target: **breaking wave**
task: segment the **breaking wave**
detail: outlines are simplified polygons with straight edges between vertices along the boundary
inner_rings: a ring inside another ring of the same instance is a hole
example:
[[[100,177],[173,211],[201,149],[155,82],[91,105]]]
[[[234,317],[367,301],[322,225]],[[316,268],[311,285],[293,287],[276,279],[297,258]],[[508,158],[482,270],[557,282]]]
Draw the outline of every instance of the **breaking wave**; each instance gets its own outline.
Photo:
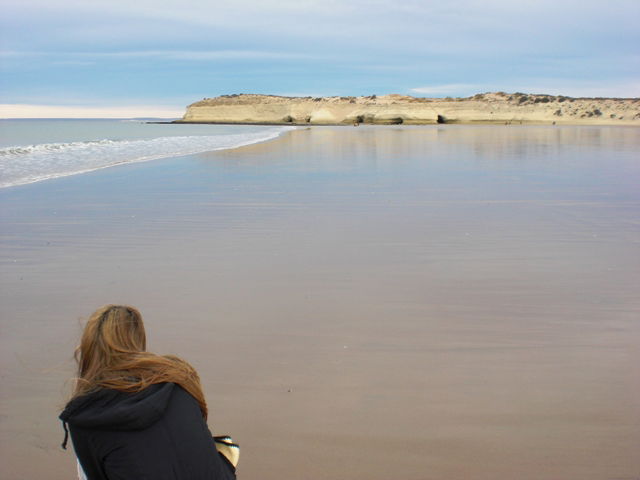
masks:
[[[66,143],[50,143],[22,146],[14,146],[0,149],[0,187],[6,187],[27,184],[44,180],[88,172],[119,165],[212,151],[236,148],[277,138],[292,127],[278,127],[250,133],[216,135],[168,136],[150,139],[116,140],[107,139],[82,141]]]

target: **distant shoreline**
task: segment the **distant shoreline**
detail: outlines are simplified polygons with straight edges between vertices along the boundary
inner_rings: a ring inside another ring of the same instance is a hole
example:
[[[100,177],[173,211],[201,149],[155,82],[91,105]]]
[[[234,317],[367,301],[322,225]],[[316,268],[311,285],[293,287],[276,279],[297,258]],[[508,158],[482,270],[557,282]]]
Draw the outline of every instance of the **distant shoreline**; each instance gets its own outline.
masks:
[[[571,123],[565,122],[559,123],[539,121],[533,121],[511,122],[507,123],[498,121],[477,121],[467,122],[459,121],[457,122],[429,123],[401,123],[397,124],[385,123],[371,124],[363,123],[356,126],[377,126],[381,127],[388,126],[398,127],[409,126],[413,127],[422,126],[444,125],[475,126],[569,126],[640,126],[640,123],[604,123],[600,124],[596,123]],[[163,122],[144,122],[150,124],[203,125],[224,125],[259,126],[280,126],[303,127],[353,127],[354,125],[347,123],[288,123],[282,122],[278,123],[272,122],[238,122],[188,121],[174,120]]]
[[[168,123],[211,124],[318,126],[379,125],[433,125],[437,124],[490,125],[640,125],[640,99],[589,98],[497,92],[480,94],[465,98],[420,98],[393,94],[381,96],[355,97],[287,97],[251,94],[225,95],[213,98],[206,98],[188,106],[183,118]]]

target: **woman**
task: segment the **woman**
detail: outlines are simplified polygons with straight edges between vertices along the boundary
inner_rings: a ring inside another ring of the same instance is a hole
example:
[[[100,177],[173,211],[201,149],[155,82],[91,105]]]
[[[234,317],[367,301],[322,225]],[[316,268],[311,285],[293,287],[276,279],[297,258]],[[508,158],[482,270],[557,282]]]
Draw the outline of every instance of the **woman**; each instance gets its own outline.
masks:
[[[218,453],[207,425],[207,407],[197,373],[187,362],[172,356],[160,356],[146,352],[146,339],[142,318],[138,310],[128,306],[108,305],[96,310],[87,323],[75,355],[78,365],[78,377],[73,396],[60,417],[65,428],[64,448],[66,448],[68,425],[76,454],[87,477],[91,480],[135,479],[174,480],[181,479],[234,480],[235,468],[223,455]]]

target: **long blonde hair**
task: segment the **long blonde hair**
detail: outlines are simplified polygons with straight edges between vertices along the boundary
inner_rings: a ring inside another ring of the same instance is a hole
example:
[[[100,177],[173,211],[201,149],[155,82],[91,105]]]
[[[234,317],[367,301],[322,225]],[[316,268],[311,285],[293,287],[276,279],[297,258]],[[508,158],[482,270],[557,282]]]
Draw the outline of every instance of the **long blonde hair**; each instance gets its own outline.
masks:
[[[146,336],[141,314],[135,307],[122,305],[106,305],[95,311],[88,320],[83,332],[80,343],[75,352],[75,358],[78,364],[78,376],[73,394],[73,398],[104,388],[127,392],[139,392],[154,384],[166,382],[176,383],[193,396],[199,404],[204,418],[207,419],[207,409],[198,374],[193,367],[183,360],[174,356],[161,356],[146,352]]]

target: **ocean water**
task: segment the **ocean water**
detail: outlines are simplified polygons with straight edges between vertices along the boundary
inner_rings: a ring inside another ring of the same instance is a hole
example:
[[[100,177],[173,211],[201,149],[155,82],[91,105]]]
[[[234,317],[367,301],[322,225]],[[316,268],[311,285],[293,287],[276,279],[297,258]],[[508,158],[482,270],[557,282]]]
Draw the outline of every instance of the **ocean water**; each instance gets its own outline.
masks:
[[[208,125],[151,124],[143,121],[125,120],[27,120],[0,120],[0,188],[14,186],[88,172],[117,165],[233,148],[269,140],[277,137],[291,127]]]

